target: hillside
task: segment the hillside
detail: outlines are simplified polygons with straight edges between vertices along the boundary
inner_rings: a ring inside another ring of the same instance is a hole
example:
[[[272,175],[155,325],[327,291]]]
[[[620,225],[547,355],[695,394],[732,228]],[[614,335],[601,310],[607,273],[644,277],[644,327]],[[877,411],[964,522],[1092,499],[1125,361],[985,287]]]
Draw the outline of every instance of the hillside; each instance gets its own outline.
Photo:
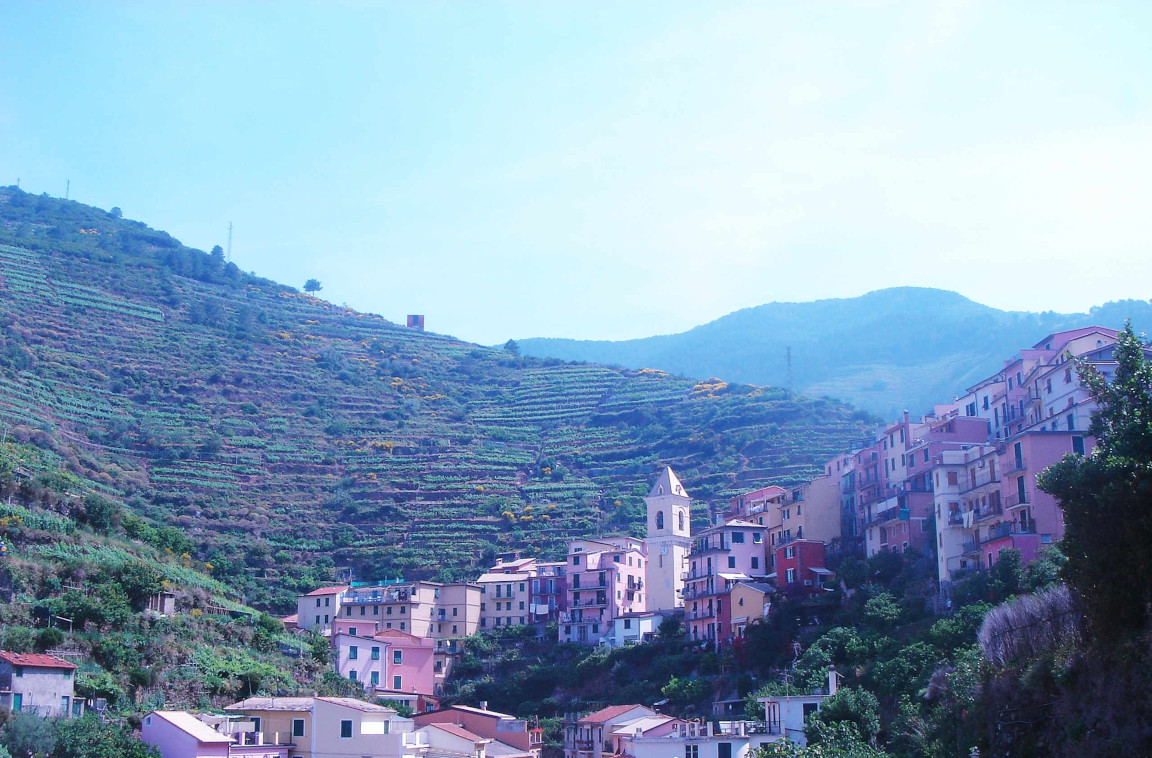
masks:
[[[347,566],[360,578],[395,576],[454,578],[472,575],[500,549],[556,554],[568,537],[639,526],[642,495],[658,462],[674,464],[695,496],[712,499],[770,482],[793,483],[811,475],[817,463],[859,438],[868,417],[839,402],[793,395],[786,390],[690,380],[654,371],[613,369],[533,359],[399,326],[243,273],[220,254],[189,249],[165,233],[92,207],[4,187],[0,192],[0,418],[5,436],[47,451],[67,470],[155,527],[177,527],[195,543],[195,557],[213,565],[213,576],[242,591],[249,604],[287,611],[292,594]]]
[[[919,414],[950,400],[968,386],[994,372],[1023,345],[1031,345],[1050,332],[1091,324],[1119,328],[1129,316],[1137,328],[1152,329],[1152,303],[1145,301],[1113,302],[1080,314],[1013,312],[986,307],[947,290],[905,287],[875,291],[856,298],[799,303],[776,302],[738,311],[681,334],[615,342],[533,338],[516,340],[524,354],[636,368],[651,367],[686,376],[699,377],[721,376],[734,381],[789,387],[787,356],[791,351],[791,386],[807,395],[835,397],[888,419],[907,409]]]

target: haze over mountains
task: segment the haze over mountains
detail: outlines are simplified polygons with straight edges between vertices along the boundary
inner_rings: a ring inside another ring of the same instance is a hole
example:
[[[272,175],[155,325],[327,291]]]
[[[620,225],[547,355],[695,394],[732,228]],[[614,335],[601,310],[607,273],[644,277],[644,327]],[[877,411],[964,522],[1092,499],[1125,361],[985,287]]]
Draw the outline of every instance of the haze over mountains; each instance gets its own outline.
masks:
[[[997,371],[1002,361],[1054,331],[1089,325],[1120,328],[1128,317],[1138,331],[1152,327],[1152,303],[1136,300],[1111,302],[1082,313],[1004,311],[982,305],[951,291],[930,288],[902,287],[874,291],[859,297],[802,303],[776,302],[735,312],[683,333],[623,341],[602,341],[538,338],[516,339],[523,354],[639,369],[649,367],[688,377],[721,377],[728,381],[788,387],[806,395],[835,397],[887,419],[906,409],[918,414],[950,401],[966,387]]]

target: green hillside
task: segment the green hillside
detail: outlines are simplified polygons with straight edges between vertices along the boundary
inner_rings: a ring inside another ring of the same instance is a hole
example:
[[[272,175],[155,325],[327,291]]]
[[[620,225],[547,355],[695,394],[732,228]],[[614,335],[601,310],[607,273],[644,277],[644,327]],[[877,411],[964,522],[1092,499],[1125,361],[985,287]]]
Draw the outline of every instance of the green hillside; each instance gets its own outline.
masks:
[[[257,606],[286,611],[293,593],[332,576],[334,567],[352,567],[362,579],[396,575],[449,579],[473,574],[500,549],[557,554],[566,539],[602,530],[638,528],[643,494],[658,462],[674,464],[695,496],[714,499],[768,482],[798,482],[814,472],[814,466],[861,436],[867,417],[836,401],[795,396],[782,389],[693,381],[655,371],[619,370],[528,358],[413,330],[318,299],[243,272],[216,254],[188,249],[165,233],[90,206],[3,188],[0,195],[0,419],[5,436],[55,455],[60,469],[80,478],[155,527],[176,527],[195,543],[195,557],[212,565],[212,573]]]
[[[918,413],[929,411],[934,404],[947,403],[967,387],[1000,369],[1004,360],[1053,332],[1092,324],[1120,329],[1129,317],[1137,328],[1152,328],[1152,304],[1148,301],[1116,301],[1083,313],[1034,313],[997,310],[974,302],[955,293],[939,289],[904,287],[876,291],[856,298],[822,300],[809,303],[776,302],[738,311],[684,333],[617,342],[535,338],[518,340],[524,354],[637,368],[650,367],[693,377],[722,376],[732,381],[788,386],[809,395],[835,397],[889,419],[905,409]]]

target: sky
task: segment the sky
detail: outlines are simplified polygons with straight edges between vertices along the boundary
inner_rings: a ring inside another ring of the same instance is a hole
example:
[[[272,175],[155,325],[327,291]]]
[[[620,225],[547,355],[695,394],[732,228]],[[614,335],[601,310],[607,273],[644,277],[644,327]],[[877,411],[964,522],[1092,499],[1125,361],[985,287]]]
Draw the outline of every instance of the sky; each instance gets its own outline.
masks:
[[[772,302],[847,297],[890,286],[941,286],[998,309],[1077,311],[1120,298],[1152,299],[1152,2],[891,2],[639,2],[75,2],[0,2],[0,184],[61,196],[124,213],[202,250],[227,243],[229,222],[234,224],[231,258],[241,269],[297,287],[316,277],[325,298],[402,323],[407,313],[425,313],[428,329],[485,345],[532,336],[624,339],[679,332],[741,308]]]

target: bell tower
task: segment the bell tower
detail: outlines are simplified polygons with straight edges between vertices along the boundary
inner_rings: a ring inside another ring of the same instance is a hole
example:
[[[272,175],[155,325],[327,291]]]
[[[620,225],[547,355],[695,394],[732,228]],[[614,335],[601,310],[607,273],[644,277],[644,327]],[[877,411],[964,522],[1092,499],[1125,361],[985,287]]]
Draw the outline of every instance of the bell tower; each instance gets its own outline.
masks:
[[[666,466],[658,477],[645,501],[647,505],[647,547],[648,563],[646,567],[648,610],[669,610],[683,606],[682,590],[685,583],[681,577],[686,565],[685,561],[691,545],[690,522],[691,499],[672,469]]]

